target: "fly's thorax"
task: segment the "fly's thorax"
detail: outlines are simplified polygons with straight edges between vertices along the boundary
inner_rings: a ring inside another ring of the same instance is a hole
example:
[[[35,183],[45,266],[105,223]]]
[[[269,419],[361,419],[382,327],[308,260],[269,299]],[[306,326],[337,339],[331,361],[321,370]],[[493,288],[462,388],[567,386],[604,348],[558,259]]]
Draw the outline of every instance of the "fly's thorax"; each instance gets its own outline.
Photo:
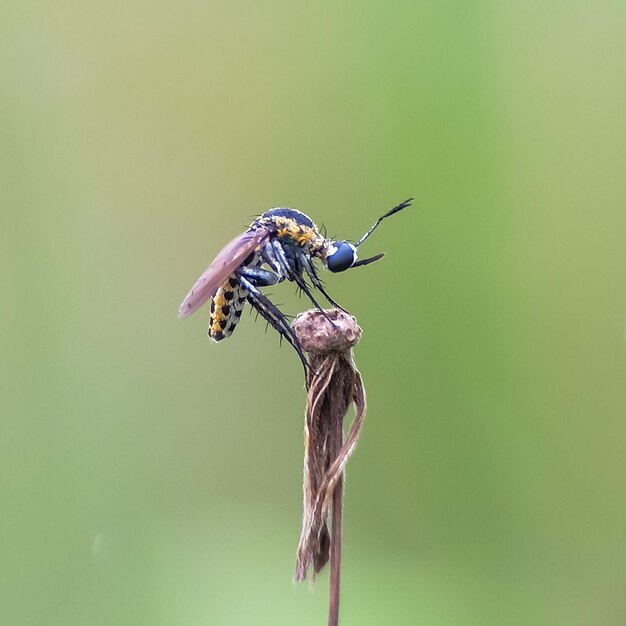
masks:
[[[326,244],[326,240],[319,232],[316,228],[315,228],[301,234],[298,233],[295,237],[289,233],[288,237],[292,239],[312,257],[322,260],[324,259],[324,252]]]
[[[283,219],[291,220],[297,224],[309,227],[316,228],[314,223],[309,216],[300,211],[291,208],[275,207],[277,208],[270,209],[258,218],[260,220],[266,220],[272,223],[276,223]]]
[[[285,208],[275,208],[267,212],[255,220],[253,226],[266,228],[286,243],[296,245],[304,249],[312,256],[322,258],[322,252],[326,241],[313,221],[305,214],[297,210]]]

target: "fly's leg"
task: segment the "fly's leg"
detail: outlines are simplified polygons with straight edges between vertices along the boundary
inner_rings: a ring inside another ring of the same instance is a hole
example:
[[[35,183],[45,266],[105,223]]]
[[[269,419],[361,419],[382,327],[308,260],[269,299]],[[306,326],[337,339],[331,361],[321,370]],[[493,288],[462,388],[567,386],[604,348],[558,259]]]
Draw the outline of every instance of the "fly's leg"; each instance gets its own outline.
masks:
[[[278,263],[288,279],[296,283],[299,288],[306,294],[314,305],[335,328],[335,324],[314,297],[305,280],[302,273],[302,262],[298,257],[307,255],[299,249],[296,253],[296,267],[288,260],[284,250],[280,242],[275,239],[271,241],[272,248]]]
[[[286,278],[293,281],[297,273],[295,268],[291,265],[280,242],[273,237],[268,244],[270,245],[280,272],[286,276]]]
[[[302,347],[284,314],[264,295],[259,291],[255,284],[259,280],[259,276],[246,278],[246,272],[250,276],[250,271],[255,268],[241,268],[236,273],[242,285],[248,292],[248,300],[251,305],[295,350],[302,363],[305,373],[305,381],[308,377],[309,365]],[[277,278],[277,275],[264,269],[259,271]],[[270,277],[266,276],[261,279],[261,283]],[[275,284],[275,282],[269,284]]]
[[[261,287],[274,285],[280,282],[280,277],[273,272],[257,267],[246,267],[244,266],[239,269],[237,273],[241,279],[242,276],[256,287]]]
[[[298,259],[301,265],[309,276],[314,287],[320,291],[331,305],[347,313],[350,313],[348,311],[332,299],[326,291],[313,262],[309,255],[306,254],[302,251],[298,251]]]
[[[277,274],[279,278],[278,282],[281,282],[285,280],[286,276],[285,272],[283,271],[283,267],[276,257],[271,241],[267,242],[262,250],[262,257],[264,262],[274,269]]]

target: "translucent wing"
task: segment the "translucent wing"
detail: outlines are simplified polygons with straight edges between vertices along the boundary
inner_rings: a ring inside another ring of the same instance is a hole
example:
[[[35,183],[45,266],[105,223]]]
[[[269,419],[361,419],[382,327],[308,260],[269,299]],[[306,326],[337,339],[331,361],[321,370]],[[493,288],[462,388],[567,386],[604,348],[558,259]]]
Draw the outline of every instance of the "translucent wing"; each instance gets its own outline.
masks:
[[[232,240],[217,256],[206,271],[198,279],[182,303],[179,309],[179,318],[186,318],[192,314],[214,295],[217,290],[224,282],[245,259],[253,251],[270,235],[264,227],[253,230],[249,230]]]

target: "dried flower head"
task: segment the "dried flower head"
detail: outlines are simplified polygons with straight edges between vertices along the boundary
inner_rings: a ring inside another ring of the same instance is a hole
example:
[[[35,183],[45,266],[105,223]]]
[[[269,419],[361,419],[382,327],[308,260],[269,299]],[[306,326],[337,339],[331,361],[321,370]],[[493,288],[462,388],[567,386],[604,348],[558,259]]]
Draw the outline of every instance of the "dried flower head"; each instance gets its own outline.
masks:
[[[305,418],[304,501],[303,527],[297,553],[295,579],[299,581],[306,578],[308,570],[312,567],[314,576],[331,560],[329,625],[335,626],[338,622],[340,579],[342,507],[343,503],[343,479],[346,465],[358,441],[366,411],[366,396],[361,376],[355,365],[352,349],[359,341],[362,331],[354,317],[338,309],[324,311],[311,310],[299,315],[293,323],[293,328],[303,348],[309,355],[308,391]],[[343,420],[352,402],[357,410],[344,443],[343,438]]]

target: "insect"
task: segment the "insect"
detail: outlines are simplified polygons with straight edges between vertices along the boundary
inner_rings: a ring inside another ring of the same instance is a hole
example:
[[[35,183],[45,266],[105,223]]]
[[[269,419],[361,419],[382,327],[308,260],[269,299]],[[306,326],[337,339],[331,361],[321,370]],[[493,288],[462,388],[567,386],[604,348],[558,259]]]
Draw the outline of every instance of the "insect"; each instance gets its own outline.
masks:
[[[332,306],[345,310],[327,294],[314,262],[319,261],[334,274],[351,268],[364,266],[381,259],[385,252],[358,261],[357,250],[384,219],[411,205],[412,197],[381,216],[367,232],[355,243],[345,240],[326,239],[308,216],[298,210],[287,208],[273,208],[255,219],[247,230],[227,244],[193,286],[179,308],[179,317],[186,319],[210,299],[209,337],[218,342],[230,336],[236,327],[247,302],[295,349],[306,370],[308,365],[305,355],[285,315],[262,293],[261,288],[277,284],[287,280],[295,283],[310,299],[314,305],[326,315],[314,295],[306,279],[321,293]]]

